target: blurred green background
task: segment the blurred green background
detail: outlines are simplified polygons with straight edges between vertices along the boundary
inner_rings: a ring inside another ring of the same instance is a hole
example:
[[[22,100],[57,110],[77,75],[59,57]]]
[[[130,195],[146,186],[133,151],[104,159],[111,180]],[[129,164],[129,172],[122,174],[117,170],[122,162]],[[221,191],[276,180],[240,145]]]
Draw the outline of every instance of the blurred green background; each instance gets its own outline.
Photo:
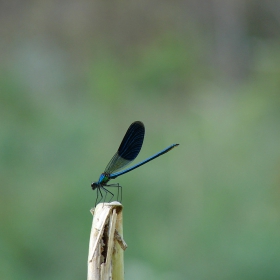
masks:
[[[142,150],[135,163],[174,143],[181,143],[178,148],[140,168],[115,180],[123,186],[124,224],[124,237],[129,246],[125,254],[125,279],[197,280],[220,279],[280,279],[280,228],[279,224],[280,144],[280,10],[278,1],[194,1],[87,1],[1,1],[0,12],[0,94],[0,163],[1,167],[0,210],[1,223],[0,238],[0,279],[86,279],[88,246],[92,217],[89,211],[94,205],[96,193],[91,190],[90,184],[97,179],[117,149],[129,125],[136,120],[142,120],[146,127],[146,136]]]

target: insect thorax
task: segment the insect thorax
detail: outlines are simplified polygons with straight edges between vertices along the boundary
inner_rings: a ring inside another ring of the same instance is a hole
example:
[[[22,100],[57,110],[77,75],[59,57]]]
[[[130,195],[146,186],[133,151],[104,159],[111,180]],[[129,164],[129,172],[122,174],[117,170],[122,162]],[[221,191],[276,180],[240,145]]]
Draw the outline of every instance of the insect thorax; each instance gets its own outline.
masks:
[[[106,185],[106,183],[110,180],[109,175],[108,173],[102,173],[99,178],[99,179],[98,183],[102,185]]]

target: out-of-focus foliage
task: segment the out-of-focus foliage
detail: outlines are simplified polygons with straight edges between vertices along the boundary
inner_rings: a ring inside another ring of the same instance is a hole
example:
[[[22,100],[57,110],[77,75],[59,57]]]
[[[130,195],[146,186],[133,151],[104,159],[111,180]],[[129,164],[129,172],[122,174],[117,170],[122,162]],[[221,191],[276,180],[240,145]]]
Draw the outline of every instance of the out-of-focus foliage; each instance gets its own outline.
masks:
[[[173,143],[181,143],[177,149],[130,173],[116,179],[123,187],[124,223],[124,237],[129,246],[125,254],[126,279],[199,279],[270,279],[280,279],[279,215],[280,211],[280,94],[279,6],[276,1],[131,1],[111,2],[82,0],[78,1],[8,1],[1,3],[0,54],[0,173],[1,177],[0,200],[0,279],[85,279],[89,235],[92,218],[89,211],[96,200],[89,184],[97,179],[116,150],[128,126],[135,120],[142,120],[146,126],[146,136],[143,148],[139,156],[139,161]]]

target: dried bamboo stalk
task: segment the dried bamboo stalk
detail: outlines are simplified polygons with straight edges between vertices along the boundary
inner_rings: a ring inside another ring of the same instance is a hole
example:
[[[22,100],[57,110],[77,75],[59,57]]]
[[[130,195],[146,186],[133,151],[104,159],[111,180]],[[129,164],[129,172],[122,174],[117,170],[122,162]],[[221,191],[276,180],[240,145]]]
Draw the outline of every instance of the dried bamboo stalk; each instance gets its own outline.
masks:
[[[88,260],[88,280],[110,280],[108,279],[120,280],[124,280],[124,273],[123,252],[127,247],[127,246],[122,237],[123,233],[122,218],[122,205],[118,202],[113,202],[109,203],[101,203],[97,205],[95,209],[91,209],[91,213],[93,214],[93,219],[90,237]]]

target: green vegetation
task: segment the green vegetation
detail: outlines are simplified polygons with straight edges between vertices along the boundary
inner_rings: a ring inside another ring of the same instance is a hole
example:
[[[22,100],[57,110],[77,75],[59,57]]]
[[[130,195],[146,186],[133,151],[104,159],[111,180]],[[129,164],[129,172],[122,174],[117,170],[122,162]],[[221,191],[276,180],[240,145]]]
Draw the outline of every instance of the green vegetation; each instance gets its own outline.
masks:
[[[172,279],[176,280],[243,279],[280,279],[279,217],[280,209],[280,108],[280,50],[271,44],[256,47],[251,68],[243,79],[230,79],[226,73],[206,62],[207,44],[194,38],[175,33],[171,35],[159,35],[137,48],[129,46],[122,52],[113,47],[104,47],[106,40],[101,44],[93,43],[86,62],[69,61],[63,47],[45,46],[46,41],[17,46],[18,54],[0,67],[0,172],[1,178],[0,201],[0,279],[85,279],[89,236],[92,216],[89,211],[94,205],[95,195],[90,186],[92,181],[96,181],[117,148],[127,128],[133,121],[142,120],[146,127],[146,138],[137,162],[173,143],[180,143],[179,148],[128,174],[116,179],[123,187],[124,223],[124,238],[128,245],[125,255],[125,267],[126,279]]]

